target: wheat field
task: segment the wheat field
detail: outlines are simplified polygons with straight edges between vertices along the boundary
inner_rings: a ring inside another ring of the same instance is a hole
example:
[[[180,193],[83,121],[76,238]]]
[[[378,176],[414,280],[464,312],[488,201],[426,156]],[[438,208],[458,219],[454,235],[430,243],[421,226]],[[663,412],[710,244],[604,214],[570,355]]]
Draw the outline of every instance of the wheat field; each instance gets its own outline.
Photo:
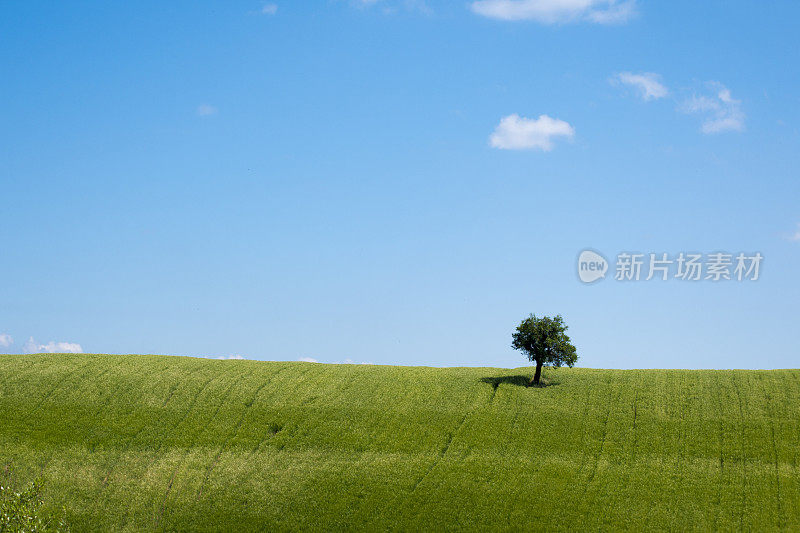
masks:
[[[40,477],[46,509],[64,512],[73,530],[272,531],[321,530],[618,530],[667,529],[772,530],[800,528],[800,370],[752,371],[545,369],[546,387],[526,387],[531,369],[440,368],[217,360],[184,357],[42,354],[0,357],[0,479],[19,486]]]

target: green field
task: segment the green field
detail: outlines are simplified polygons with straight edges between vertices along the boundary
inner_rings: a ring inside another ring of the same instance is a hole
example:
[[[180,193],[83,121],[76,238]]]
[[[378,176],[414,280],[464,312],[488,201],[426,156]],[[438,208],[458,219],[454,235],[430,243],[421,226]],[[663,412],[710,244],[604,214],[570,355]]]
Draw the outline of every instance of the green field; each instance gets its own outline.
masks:
[[[800,529],[800,371],[722,371],[546,369],[547,387],[523,387],[531,369],[435,368],[213,360],[159,356],[52,355],[0,356],[0,477],[19,487],[39,476],[43,477],[45,508],[54,514],[64,507],[73,530],[270,530],[643,529]]]

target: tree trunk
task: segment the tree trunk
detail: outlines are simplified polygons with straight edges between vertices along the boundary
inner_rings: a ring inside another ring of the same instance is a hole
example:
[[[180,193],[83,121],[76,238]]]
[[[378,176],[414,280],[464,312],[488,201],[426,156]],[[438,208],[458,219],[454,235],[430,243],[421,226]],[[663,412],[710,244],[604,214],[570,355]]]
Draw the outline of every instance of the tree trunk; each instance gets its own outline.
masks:
[[[542,363],[537,362],[535,373],[533,379],[533,384],[537,386],[540,382],[541,373],[542,367]]]

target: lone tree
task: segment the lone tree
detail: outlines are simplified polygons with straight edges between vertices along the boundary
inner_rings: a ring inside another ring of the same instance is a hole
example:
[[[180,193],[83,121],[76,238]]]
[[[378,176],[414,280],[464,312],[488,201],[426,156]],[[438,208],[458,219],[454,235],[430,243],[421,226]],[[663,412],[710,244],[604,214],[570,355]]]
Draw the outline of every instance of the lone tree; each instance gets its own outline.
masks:
[[[529,360],[536,363],[536,368],[532,383],[539,384],[543,365],[558,367],[565,365],[572,367],[577,360],[576,348],[571,343],[570,339],[565,333],[568,328],[563,322],[563,318],[559,315],[552,318],[546,316],[539,318],[532,314],[520,323],[513,335],[512,347],[525,353]]]

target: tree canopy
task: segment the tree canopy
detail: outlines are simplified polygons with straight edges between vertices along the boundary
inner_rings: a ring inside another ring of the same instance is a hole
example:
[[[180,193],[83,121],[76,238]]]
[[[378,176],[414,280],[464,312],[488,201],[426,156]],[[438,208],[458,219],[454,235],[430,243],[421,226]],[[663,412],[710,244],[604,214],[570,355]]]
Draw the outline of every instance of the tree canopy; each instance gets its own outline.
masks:
[[[566,333],[567,327],[560,314],[552,318],[547,316],[539,317],[532,314],[518,325],[512,337],[512,347],[523,352],[531,362],[536,363],[536,370],[532,382],[537,385],[540,381],[542,366],[547,365],[557,367],[565,365],[571,367],[575,364],[578,358],[575,347]]]

